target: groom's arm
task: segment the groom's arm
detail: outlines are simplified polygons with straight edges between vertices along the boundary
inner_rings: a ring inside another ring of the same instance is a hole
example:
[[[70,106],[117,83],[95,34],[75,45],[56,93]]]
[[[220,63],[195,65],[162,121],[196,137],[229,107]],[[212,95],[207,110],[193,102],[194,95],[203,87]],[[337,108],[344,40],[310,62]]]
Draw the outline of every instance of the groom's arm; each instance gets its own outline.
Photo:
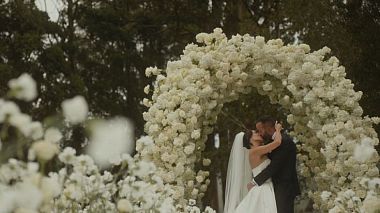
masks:
[[[279,148],[272,156],[271,163],[259,174],[253,178],[253,182],[258,185],[262,185],[266,180],[270,178],[280,170],[289,159],[291,152],[291,145],[288,141],[287,143],[283,143],[283,147],[279,147]]]

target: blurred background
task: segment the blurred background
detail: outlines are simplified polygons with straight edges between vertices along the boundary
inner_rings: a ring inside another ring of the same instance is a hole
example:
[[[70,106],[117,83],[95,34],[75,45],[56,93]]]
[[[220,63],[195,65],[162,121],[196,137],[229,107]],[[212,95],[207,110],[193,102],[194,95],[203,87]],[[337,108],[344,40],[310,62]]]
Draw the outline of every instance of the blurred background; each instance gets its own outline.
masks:
[[[132,119],[135,123],[137,137],[144,134],[142,113],[147,109],[140,103],[145,96],[143,89],[147,84],[151,84],[154,79],[145,77],[145,68],[152,66],[165,68],[167,61],[178,59],[187,43],[195,42],[195,35],[201,32],[210,32],[218,26],[229,36],[239,34],[261,35],[268,39],[282,38],[286,44],[307,43],[314,51],[327,45],[346,68],[347,76],[355,83],[355,89],[364,92],[361,104],[364,110],[364,115],[379,116],[380,90],[380,0],[374,0],[177,0],[0,0],[0,96],[6,95],[7,81],[25,72],[31,74],[38,84],[40,97],[32,103],[20,103],[24,112],[31,114],[35,120],[39,120],[57,113],[63,100],[79,94],[87,99],[92,115],[102,117],[122,115]],[[236,132],[243,130],[241,125],[250,126],[259,115],[268,114],[285,121],[286,114],[279,106],[271,105],[268,99],[254,92],[243,97],[238,101],[226,105],[218,119],[214,134],[210,136],[204,155],[212,159],[211,170],[211,183],[203,204],[220,209],[230,148]],[[75,141],[83,141],[83,128],[78,125],[66,140],[64,144],[74,147],[81,153],[81,145]]]

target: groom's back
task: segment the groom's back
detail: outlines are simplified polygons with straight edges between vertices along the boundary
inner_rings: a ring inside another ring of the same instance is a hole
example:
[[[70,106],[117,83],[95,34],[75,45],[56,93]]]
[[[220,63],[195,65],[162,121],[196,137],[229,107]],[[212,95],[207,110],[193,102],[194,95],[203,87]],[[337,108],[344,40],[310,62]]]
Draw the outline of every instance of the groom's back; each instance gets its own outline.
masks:
[[[301,193],[300,192],[296,168],[296,163],[297,149],[295,144],[290,136],[284,133],[282,136],[283,137],[281,145],[276,150],[272,151],[269,155],[270,158],[278,153],[282,152],[286,152],[286,160],[283,165],[280,169],[276,174],[272,176],[272,180],[277,191],[278,190],[284,190],[291,194],[295,196]]]

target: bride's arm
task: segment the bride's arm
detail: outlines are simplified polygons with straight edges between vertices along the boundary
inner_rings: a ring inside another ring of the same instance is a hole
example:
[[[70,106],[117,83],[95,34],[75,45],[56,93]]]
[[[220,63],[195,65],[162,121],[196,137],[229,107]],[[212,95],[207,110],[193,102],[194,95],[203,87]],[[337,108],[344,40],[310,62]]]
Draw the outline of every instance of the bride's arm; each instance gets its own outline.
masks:
[[[275,137],[274,141],[266,145],[261,146],[257,146],[253,147],[250,151],[251,153],[259,155],[263,155],[269,153],[281,145],[282,137],[281,132],[282,126],[281,124],[276,122],[275,127],[276,128]]]

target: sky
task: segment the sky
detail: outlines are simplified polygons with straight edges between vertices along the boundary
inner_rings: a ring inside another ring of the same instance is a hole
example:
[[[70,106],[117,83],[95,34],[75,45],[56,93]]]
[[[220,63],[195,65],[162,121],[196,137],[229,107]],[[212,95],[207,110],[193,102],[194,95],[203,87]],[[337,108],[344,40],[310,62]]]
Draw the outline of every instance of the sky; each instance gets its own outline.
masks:
[[[58,12],[58,8],[61,8],[63,4],[62,3],[60,0],[35,0],[35,2],[37,6],[39,9],[47,12],[49,16],[52,21],[57,21],[59,15]]]

